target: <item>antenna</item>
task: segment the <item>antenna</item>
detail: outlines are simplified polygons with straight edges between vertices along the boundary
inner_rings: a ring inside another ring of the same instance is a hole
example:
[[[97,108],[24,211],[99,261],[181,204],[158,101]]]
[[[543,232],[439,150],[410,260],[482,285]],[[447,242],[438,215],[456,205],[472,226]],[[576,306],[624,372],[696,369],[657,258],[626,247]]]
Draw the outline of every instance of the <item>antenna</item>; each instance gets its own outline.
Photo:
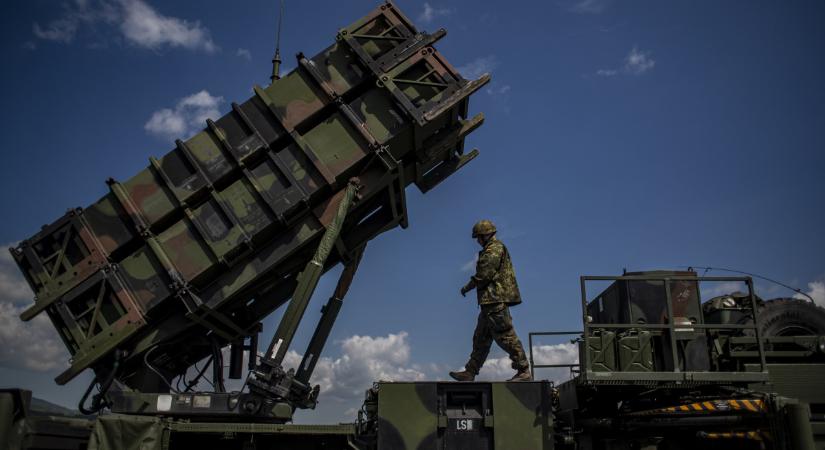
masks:
[[[817,304],[810,295],[804,292],[799,288],[795,288],[786,284],[767,277],[752,273],[731,269],[715,267],[695,266],[690,266],[687,270],[698,269],[704,269],[706,274],[709,271],[721,271],[746,275],[750,276],[770,282],[786,288],[796,293],[806,297],[814,304]]]
[[[280,39],[282,23],[282,20],[284,12],[284,0],[280,0],[280,9],[278,19],[278,23],[276,33],[276,43],[275,52],[272,60],[273,66],[272,70],[272,74],[270,78],[271,82],[273,82],[280,79],[280,66],[281,62],[280,51]]]

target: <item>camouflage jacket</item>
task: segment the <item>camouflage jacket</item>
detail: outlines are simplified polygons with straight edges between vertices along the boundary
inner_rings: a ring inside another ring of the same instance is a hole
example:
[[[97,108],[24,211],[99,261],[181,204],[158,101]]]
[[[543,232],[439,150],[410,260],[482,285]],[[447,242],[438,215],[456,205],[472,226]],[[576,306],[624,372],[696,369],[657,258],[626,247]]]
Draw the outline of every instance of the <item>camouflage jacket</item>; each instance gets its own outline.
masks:
[[[465,286],[465,290],[471,290],[475,288],[479,305],[502,303],[513,305],[521,303],[521,299],[509,253],[502,242],[494,237],[479,252],[476,267],[476,272]]]

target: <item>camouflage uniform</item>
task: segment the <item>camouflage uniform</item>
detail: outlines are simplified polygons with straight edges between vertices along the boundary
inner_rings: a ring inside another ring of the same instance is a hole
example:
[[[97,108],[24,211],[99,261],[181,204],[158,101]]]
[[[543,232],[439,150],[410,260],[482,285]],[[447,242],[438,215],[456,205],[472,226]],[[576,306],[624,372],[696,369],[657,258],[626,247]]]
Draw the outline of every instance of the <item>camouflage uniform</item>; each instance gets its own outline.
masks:
[[[476,288],[478,303],[481,309],[473,337],[473,349],[469,361],[464,367],[476,376],[488,355],[493,340],[509,354],[513,368],[520,372],[530,368],[522,345],[515,332],[509,310],[509,306],[521,303],[521,299],[509,253],[503,243],[492,236],[479,253],[476,269],[476,273],[461,291],[465,292]]]

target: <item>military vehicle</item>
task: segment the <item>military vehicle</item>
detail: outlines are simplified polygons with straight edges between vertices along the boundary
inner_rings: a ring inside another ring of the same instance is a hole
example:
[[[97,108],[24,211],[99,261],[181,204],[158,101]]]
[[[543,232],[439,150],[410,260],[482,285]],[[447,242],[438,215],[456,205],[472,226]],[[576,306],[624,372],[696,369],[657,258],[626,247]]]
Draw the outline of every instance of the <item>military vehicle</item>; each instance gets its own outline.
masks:
[[[298,425],[290,423],[296,408],[315,408],[320,388],[309,381],[369,241],[382,232],[407,225],[405,190],[411,183],[426,193],[476,157],[479,151],[464,152],[464,137],[483,123],[483,115],[468,116],[469,96],[491,79],[465,80],[432,45],[447,32],[421,33],[393,3],[386,3],[337,33],[334,43],[310,59],[299,53],[297,68],[281,79],[277,52],[272,84],[254,88],[254,96],[185,141],[125,182],[108,179],[109,193],[89,207],[74,209],[10,251],[37,297],[21,319],[47,314],[71,354],[70,366],[55,380],[61,385],[88,368],[96,376],[79,403],[85,417],[44,416],[29,408],[30,393],[18,390],[0,391],[0,441],[11,448],[186,449],[198,446],[233,449],[300,448],[416,449],[689,448],[721,443],[749,448],[813,448],[815,436],[822,448],[825,327],[810,321],[825,311],[796,301],[759,302],[747,277],[749,292],[702,303],[698,283],[718,281],[692,273],[661,272],[582,278],[583,329],[574,333],[582,354],[568,382],[378,382],[369,390],[355,422],[341,425]],[[283,368],[283,361],[321,275],[339,263],[345,267],[296,370]],[[285,310],[273,337],[258,355],[261,320],[282,306]],[[781,333],[761,319],[774,310],[805,312],[802,322],[779,318]],[[614,283],[595,299],[588,298],[583,285],[595,279]],[[210,366],[214,391],[202,393],[194,388]],[[227,393],[224,376],[239,380],[248,369],[242,390]],[[547,367],[533,361],[532,340],[545,333],[530,333],[532,368]],[[206,361],[191,380],[184,378],[194,365]],[[224,373],[224,349],[228,347],[228,373]]]
[[[464,137],[483,123],[483,114],[467,117],[469,96],[491,80],[487,73],[476,80],[465,80],[432,45],[447,32],[420,33],[395,5],[387,2],[336,34],[335,42],[312,58],[297,54],[297,68],[264,88],[255,85],[253,96],[217,120],[207,120],[205,129],[185,141],[177,139],[175,148],[126,181],[108,180],[109,193],[86,208],[73,209],[10,251],[36,296],[34,305],[22,314],[23,321],[46,313],[71,353],[71,365],[55,380],[62,385],[86,369],[92,369],[102,392],[80,407],[91,414],[106,405],[114,412],[136,414],[164,413],[208,417],[243,416],[246,420],[289,421],[295,408],[313,408],[319,391],[308,382],[368,241],[391,228],[408,226],[405,190],[412,183],[425,193],[475,158],[479,151],[464,152]],[[296,373],[283,370],[282,362],[321,275],[338,264],[346,266]],[[250,359],[246,393],[239,396],[225,392],[221,349],[231,345],[229,378],[241,378],[244,350],[256,356],[262,319],[286,303],[283,318],[260,360]],[[194,404],[168,403],[171,382],[206,357],[211,361],[216,392]]]
[[[574,334],[579,345],[580,362],[568,365],[574,372],[572,379],[559,384],[555,412],[557,440],[575,448],[757,448],[825,448],[825,310],[806,300],[786,298],[763,301],[754,293],[752,277],[700,277],[693,271],[651,271],[611,276],[586,276],[580,278],[583,331],[530,333],[531,361],[533,341],[537,336]],[[700,286],[715,283],[741,283],[747,290],[702,301]],[[612,283],[592,299],[587,292],[587,285],[594,283]],[[533,369],[556,366],[533,364]]]

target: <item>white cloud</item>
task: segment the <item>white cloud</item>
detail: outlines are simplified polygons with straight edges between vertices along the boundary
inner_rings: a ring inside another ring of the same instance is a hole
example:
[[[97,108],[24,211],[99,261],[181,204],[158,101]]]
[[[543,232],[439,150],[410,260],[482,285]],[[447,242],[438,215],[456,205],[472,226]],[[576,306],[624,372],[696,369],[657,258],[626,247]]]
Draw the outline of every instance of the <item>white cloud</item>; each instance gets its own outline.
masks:
[[[640,75],[654,68],[656,62],[651,58],[649,53],[640,51],[634,46],[630,53],[625,57],[624,72],[635,75]]]
[[[0,248],[0,367],[21,368],[37,371],[48,371],[63,367],[68,354],[56,331],[44,312],[28,322],[23,322],[19,317],[22,312],[30,306],[34,296],[6,248],[13,244],[8,244]]]
[[[0,294],[2,301],[18,303],[31,301],[34,296],[28,284],[21,274],[8,250],[11,247],[16,246],[16,243],[8,243],[0,247]]]
[[[33,23],[33,32],[36,37],[40,39],[59,42],[68,43],[74,39],[78,26],[78,21],[68,18],[64,18],[53,21],[44,27],[42,27],[37,23]]]
[[[204,127],[207,118],[215,118],[221,116],[218,107],[223,101],[223,97],[212,96],[208,91],[204,90],[179,100],[174,109],[164,108],[154,112],[144,126],[145,131],[160,137],[171,139],[188,137]]]
[[[578,345],[573,343],[563,343],[551,345],[541,345],[533,347],[535,364],[574,364],[578,362]],[[515,371],[511,366],[511,361],[507,355],[496,358],[489,358],[481,369],[477,380],[484,381],[506,380],[514,375]],[[559,382],[569,379],[571,371],[567,368],[535,369],[536,379],[548,379]]]
[[[70,44],[75,38],[81,26],[92,26],[98,23],[112,24],[118,20],[119,13],[115,4],[105,0],[101,0],[94,8],[90,8],[87,1],[79,0],[73,4],[69,3],[63,5],[63,16],[50,22],[42,27],[38,22],[33,24],[33,34],[39,39]]]
[[[236,51],[236,56],[241,57],[249,61],[250,60],[252,59],[250,50],[243,48],[238,48]]]
[[[825,308],[825,282],[821,281],[808,282],[808,288],[807,295],[814,299],[814,302],[821,307]],[[798,293],[794,295],[794,298],[808,300],[808,298],[801,294]]]
[[[33,35],[39,39],[69,44],[74,41],[82,27],[93,28],[100,24],[114,26],[127,41],[140,47],[156,50],[165,47],[176,47],[213,52],[219,49],[212,40],[208,29],[202,27],[198,21],[191,22],[183,19],[162,15],[143,0],[100,0],[93,2],[79,0],[72,4],[65,5],[63,16],[42,26],[38,23],[33,23]],[[91,47],[96,48],[103,46],[97,43]]]
[[[656,62],[650,55],[650,53],[641,51],[635,45],[624,59],[622,67],[618,68],[600,69],[596,71],[596,75],[600,76],[609,77],[615,76],[620,74],[629,75],[641,75],[651,70],[655,67]]]
[[[497,58],[493,55],[489,55],[487,56],[478,58],[466,64],[459,67],[458,68],[459,73],[467,79],[476,79],[486,73],[491,73],[498,65]]]
[[[703,301],[719,296],[724,295],[731,294],[735,292],[742,292],[747,293],[748,291],[747,285],[743,282],[730,281],[726,282],[702,282],[700,288],[701,295]]]
[[[120,28],[124,36],[133,43],[146,48],[157,49],[167,45],[173,47],[181,47],[193,50],[203,50],[210,53],[217,49],[210,36],[208,30],[202,27],[198,21],[192,22],[162,15],[141,0],[123,0],[121,4],[123,8],[123,19]]]
[[[606,10],[611,0],[578,0],[569,5],[568,10],[575,13],[586,14],[598,14]]]
[[[436,8],[431,5],[426,1],[423,6],[423,10],[417,19],[424,24],[429,24],[435,19],[439,17],[444,17],[450,15],[452,12],[452,10],[447,8]]]
[[[350,407],[357,406],[363,399],[364,391],[370,387],[374,381],[419,381],[427,378],[423,371],[410,363],[411,350],[407,339],[409,333],[401,332],[380,337],[354,335],[340,342],[341,356],[337,358],[323,357],[319,360],[311,381],[314,384],[320,384],[321,392],[319,399],[344,403],[351,403]],[[301,358],[297,352],[290,351],[284,366],[297,367]]]

